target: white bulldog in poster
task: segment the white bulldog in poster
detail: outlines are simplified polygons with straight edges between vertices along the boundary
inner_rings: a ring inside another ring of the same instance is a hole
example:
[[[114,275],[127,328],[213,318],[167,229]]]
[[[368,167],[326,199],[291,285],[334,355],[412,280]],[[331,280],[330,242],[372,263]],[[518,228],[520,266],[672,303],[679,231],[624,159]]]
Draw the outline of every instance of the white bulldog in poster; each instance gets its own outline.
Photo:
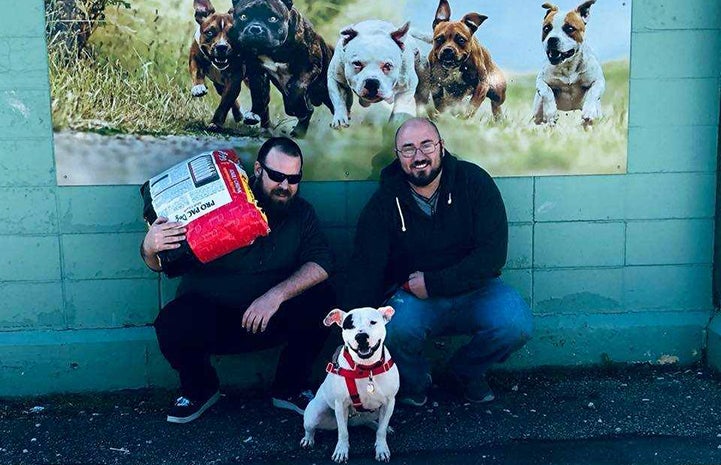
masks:
[[[328,77],[328,89],[334,108],[334,115],[330,126],[334,128],[348,127],[350,123],[350,110],[353,100],[353,92],[357,95],[361,105],[365,107],[383,101],[393,105],[391,120],[401,112],[415,117],[417,113],[416,95],[420,104],[427,102],[429,93],[424,83],[428,74],[428,66],[427,53],[421,52],[419,43],[409,31],[411,25],[407,22],[398,29],[390,22],[378,20],[367,20],[347,27],[342,30],[329,66]]]

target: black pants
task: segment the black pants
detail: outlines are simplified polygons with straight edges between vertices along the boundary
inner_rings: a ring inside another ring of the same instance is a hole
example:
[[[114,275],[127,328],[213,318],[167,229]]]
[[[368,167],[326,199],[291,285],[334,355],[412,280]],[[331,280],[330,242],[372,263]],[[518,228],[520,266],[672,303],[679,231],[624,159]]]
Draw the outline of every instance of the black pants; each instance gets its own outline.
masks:
[[[215,370],[210,362],[210,355],[233,354],[253,351],[286,344],[281,354],[272,389],[273,396],[287,396],[308,388],[312,364],[322,349],[328,334],[328,329],[322,324],[323,318],[335,305],[335,297],[328,283],[322,283],[283,303],[270,321],[265,332],[255,334],[246,332],[241,325],[245,307],[232,307],[217,304],[195,294],[183,295],[168,303],[160,312],[154,324],[161,351],[170,364],[179,374],[182,394],[192,399],[202,398],[218,389],[219,381]]]

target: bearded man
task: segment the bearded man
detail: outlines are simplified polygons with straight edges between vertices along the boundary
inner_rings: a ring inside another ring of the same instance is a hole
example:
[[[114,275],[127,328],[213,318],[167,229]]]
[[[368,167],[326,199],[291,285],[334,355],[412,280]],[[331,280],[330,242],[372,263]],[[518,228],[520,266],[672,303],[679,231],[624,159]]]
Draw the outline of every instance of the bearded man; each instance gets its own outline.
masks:
[[[531,339],[532,317],[529,307],[516,291],[502,281],[500,276],[507,257],[508,227],[505,209],[500,193],[491,176],[477,165],[457,159],[447,151],[438,129],[431,121],[423,118],[412,118],[399,127],[395,139],[395,160],[382,170],[379,187],[362,211],[359,219],[343,305],[347,308],[388,305],[395,309],[394,317],[387,326],[386,344],[394,356],[401,378],[399,402],[414,406],[423,406],[427,400],[427,392],[432,383],[429,363],[423,353],[427,338],[447,335],[470,334],[471,340],[454,354],[443,377],[446,385],[459,388],[467,401],[488,402],[496,397],[486,381],[486,370],[495,363],[501,362]]]
[[[332,270],[332,256],[326,239],[320,230],[319,221],[312,206],[298,195],[303,163],[302,151],[290,138],[276,137],[266,141],[259,150],[250,184],[258,202],[266,212],[271,230],[268,236],[256,239],[254,243],[206,264],[199,265],[182,276],[175,298],[161,310],[154,324],[161,352],[179,375],[181,394],[169,411],[166,421],[184,424],[197,418],[220,398],[218,375],[210,362],[210,355],[253,351],[284,344],[271,390],[272,405],[302,413],[313,395],[309,385],[312,365],[327,337],[327,330],[322,324],[323,317],[334,307],[334,295],[326,280]],[[152,225],[142,244],[141,254],[147,266],[156,272],[162,270],[158,252],[179,247],[186,231],[182,224],[160,218]]]

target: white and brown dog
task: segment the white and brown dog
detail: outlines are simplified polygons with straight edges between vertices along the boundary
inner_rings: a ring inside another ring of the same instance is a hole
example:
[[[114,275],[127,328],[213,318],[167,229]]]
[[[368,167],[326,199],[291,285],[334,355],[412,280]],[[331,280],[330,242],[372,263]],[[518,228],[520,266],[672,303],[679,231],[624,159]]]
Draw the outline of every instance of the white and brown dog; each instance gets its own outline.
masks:
[[[378,20],[367,20],[348,26],[342,30],[329,66],[327,81],[329,94],[334,108],[334,115],[330,126],[336,129],[350,126],[350,111],[353,101],[353,93],[357,94],[359,103],[364,107],[384,101],[392,105],[391,121],[400,114],[417,116],[417,103],[425,105],[429,97],[429,90],[426,83],[428,72],[427,52],[421,52],[421,44],[409,31],[411,25],[407,22],[398,29],[390,22]]]
[[[555,124],[558,110],[564,111],[581,110],[582,122],[584,126],[592,125],[601,115],[601,98],[605,89],[605,78],[600,64],[588,45],[584,41],[585,31],[591,7],[597,0],[588,0],[579,5],[576,9],[561,14],[556,5],[546,3],[542,5],[546,10],[542,28],[542,41],[548,62],[537,76],[533,118],[536,124]]]
[[[342,327],[342,336],[344,343],[327,367],[328,374],[304,412],[304,424],[305,434],[300,443],[304,449],[314,446],[314,436],[316,429],[338,429],[338,439],[331,459],[339,463],[347,461],[349,450],[348,426],[377,423],[375,447],[375,459],[388,462],[391,455],[386,440],[390,419],[394,411],[395,397],[399,388],[399,374],[384,343],[386,332],[385,325],[391,318],[394,312],[392,307],[386,306],[378,309],[366,307],[344,312],[338,309],[332,310],[323,321],[326,326],[336,324]]]

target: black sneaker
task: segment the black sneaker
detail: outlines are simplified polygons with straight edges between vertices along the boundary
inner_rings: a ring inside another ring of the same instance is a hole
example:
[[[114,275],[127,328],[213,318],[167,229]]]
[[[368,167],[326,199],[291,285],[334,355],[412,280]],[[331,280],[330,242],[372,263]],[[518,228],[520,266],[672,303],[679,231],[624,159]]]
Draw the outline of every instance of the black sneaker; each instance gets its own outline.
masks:
[[[272,405],[277,408],[290,410],[298,413],[302,415],[304,414],[305,409],[314,396],[313,392],[308,389],[297,394],[286,397],[277,396],[272,397]]]
[[[485,376],[475,379],[471,379],[459,375],[452,370],[449,370],[444,377],[444,388],[456,395],[461,396],[467,401],[474,403],[486,403],[495,400],[495,395],[486,380]]]
[[[425,390],[420,391],[416,392],[405,392],[402,390],[398,393],[397,398],[398,402],[402,404],[414,407],[421,407],[426,404],[428,399],[426,394],[426,390],[432,386],[433,381],[430,373],[426,373],[426,383]]]
[[[216,391],[206,398],[198,400],[193,400],[182,396],[177,399],[174,405],[171,409],[167,417],[167,422],[178,423],[188,423],[198,418],[205,411],[220,399],[220,391]]]
[[[493,401],[495,399],[495,395],[485,379],[484,377],[480,379],[471,381],[465,384],[463,392],[464,398],[470,402],[477,403],[485,403]]]

